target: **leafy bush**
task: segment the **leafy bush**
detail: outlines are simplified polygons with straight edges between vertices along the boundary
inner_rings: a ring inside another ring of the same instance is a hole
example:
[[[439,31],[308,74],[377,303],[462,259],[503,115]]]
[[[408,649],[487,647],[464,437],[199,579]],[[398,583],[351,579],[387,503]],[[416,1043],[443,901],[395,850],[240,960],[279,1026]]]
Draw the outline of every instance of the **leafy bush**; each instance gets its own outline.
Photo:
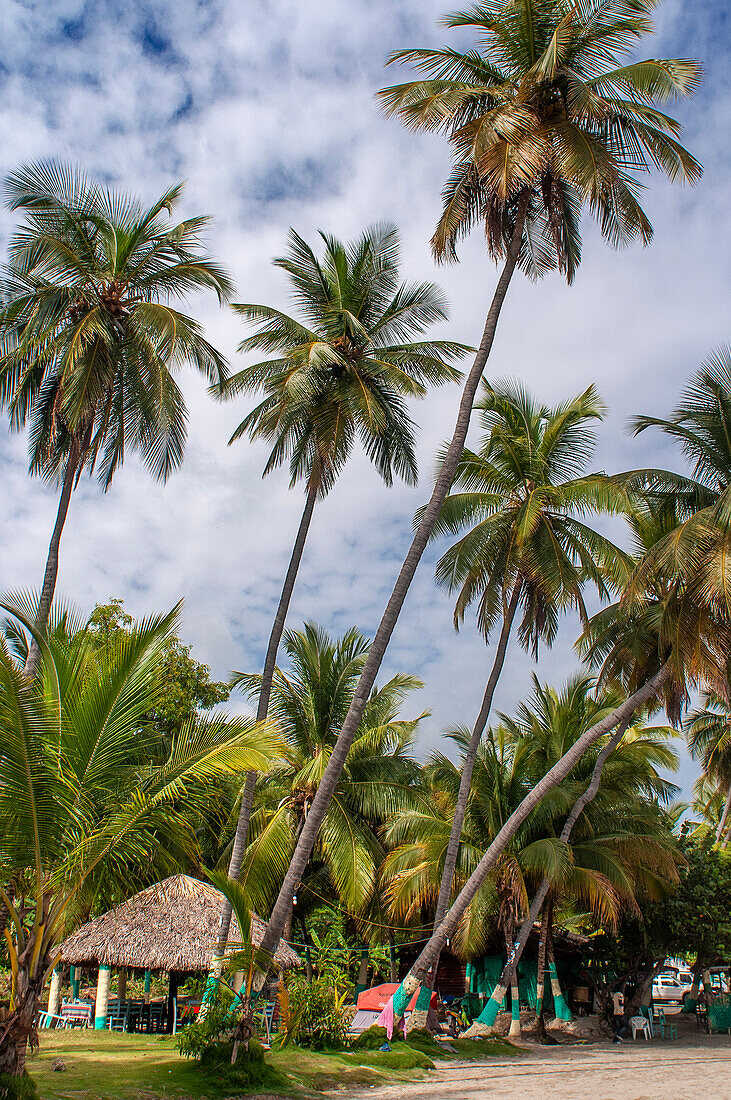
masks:
[[[38,1100],[38,1095],[35,1084],[26,1071],[22,1075],[18,1076],[6,1074],[0,1074],[0,1099],[5,1100]]]
[[[387,1066],[395,1070],[406,1070],[418,1068],[423,1069],[434,1069],[434,1062],[423,1051],[413,1048],[402,1042],[396,1042],[390,1051],[385,1052],[378,1050],[364,1050],[359,1055],[359,1060],[362,1065],[378,1067],[383,1067]]]
[[[230,1006],[212,1002],[203,1018],[198,1018],[176,1034],[176,1044],[182,1056],[200,1060],[210,1047],[220,1045],[221,1041],[229,1036],[237,1022],[238,1013],[232,1012]]]
[[[379,1050],[382,1045],[386,1042],[392,1042],[388,1038],[386,1028],[375,1025],[372,1025],[352,1041],[351,1045],[353,1050]],[[398,1030],[393,1032],[393,1042],[404,1041],[404,1035],[402,1031]]]
[[[340,1049],[346,1045],[351,1014],[351,1009],[345,1006],[346,994],[340,994],[325,979],[317,979],[309,983],[297,978],[290,987],[289,994],[293,1013],[299,1014],[299,1018],[296,1039],[300,1045],[318,1051]]]
[[[426,1028],[415,1028],[407,1033],[406,1041],[409,1046],[426,1054],[433,1056],[441,1051],[440,1045],[429,1030]]]

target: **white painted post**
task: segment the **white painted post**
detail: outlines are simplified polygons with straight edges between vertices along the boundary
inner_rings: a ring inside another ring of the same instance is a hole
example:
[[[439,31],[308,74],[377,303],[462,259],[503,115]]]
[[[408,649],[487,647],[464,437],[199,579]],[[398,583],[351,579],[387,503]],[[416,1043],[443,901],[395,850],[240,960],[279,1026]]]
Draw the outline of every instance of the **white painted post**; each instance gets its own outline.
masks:
[[[48,1011],[50,1015],[59,1015],[62,973],[61,967],[57,966],[53,970],[49,992]]]
[[[106,964],[100,964],[96,992],[95,1011],[94,1028],[98,1030],[106,1028],[111,970],[110,966]]]

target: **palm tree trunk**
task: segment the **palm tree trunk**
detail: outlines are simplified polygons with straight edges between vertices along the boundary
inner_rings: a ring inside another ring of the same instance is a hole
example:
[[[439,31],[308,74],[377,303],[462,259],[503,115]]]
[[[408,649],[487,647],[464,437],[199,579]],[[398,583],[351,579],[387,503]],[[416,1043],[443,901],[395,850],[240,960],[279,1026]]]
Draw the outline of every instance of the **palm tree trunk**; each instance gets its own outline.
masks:
[[[498,833],[448,912],[438,930],[434,932],[404,980],[413,989],[425,980],[435,958],[441,951],[448,937],[452,936],[460,919],[513,836],[546,794],[566,777],[591,744],[623,722],[655,696],[668,678],[671,670],[669,664],[664,664],[656,674],[612,712],[586,731],[525,797]]]
[[[67,461],[62,484],[62,488],[55,523],[50,541],[41,595],[34,624],[37,631],[43,633],[47,625],[56,585],[58,571],[60,542],[67,515],[79,462],[79,453],[77,445],[72,445]],[[24,674],[27,679],[34,679],[40,662],[41,651],[36,639],[32,638],[24,668]]]
[[[729,785],[722,814],[718,825],[715,837],[715,843],[719,842],[723,834],[724,828],[731,804],[731,782]]]
[[[545,1037],[544,1004],[545,998],[544,994],[545,986],[547,939],[550,927],[552,902],[549,898],[544,905],[541,921],[539,945],[537,963],[536,1006],[536,1029],[537,1037],[542,1041]]]
[[[306,500],[285,578],[267,648],[257,708],[257,722],[266,721],[278,649],[281,639],[317,496],[317,485],[312,485],[308,490]],[[229,865],[228,873],[229,879],[238,879],[246,846],[257,773],[252,771],[247,774]],[[230,903],[226,901],[222,912],[217,955],[223,956],[228,938],[232,913]]]
[[[515,972],[532,930],[547,897],[551,884],[548,878],[544,877],[532,901],[528,914],[522,924],[517,939],[508,952],[508,959],[495,990],[479,1017],[479,1022],[489,1026],[493,1024],[506,990]],[[576,801],[565,821],[559,838],[561,842],[568,843],[574,827],[586,805],[592,801],[598,792],[603,768],[609,756],[621,741],[632,721],[633,712],[623,718],[617,730],[598,755],[588,786]],[[545,947],[544,938],[542,929],[541,948]]]
[[[505,609],[502,627],[492,668],[487,683],[480,711],[475,723],[463,765],[460,783],[442,875],[433,928],[437,930],[447,912],[457,860],[459,847],[469,795],[472,775],[478,749],[490,712],[495,689],[503,667],[511,630],[519,602],[521,585],[518,580],[513,589],[509,603]],[[432,982],[435,976],[439,961],[438,955],[432,971]]]
[[[463,451],[476,393],[492,347],[500,313],[517,261],[521,245],[529,196],[527,191],[520,201],[510,248],[488,312],[480,344],[462,394],[453,435],[429,500],[397,579],[370,649],[349,709],[319,786],[303,831],[273,909],[261,946],[262,951],[270,952],[280,938],[289,902],[304,872],[319,830],[343,769],[370,693],[420,560],[427,545],[452,482]]]

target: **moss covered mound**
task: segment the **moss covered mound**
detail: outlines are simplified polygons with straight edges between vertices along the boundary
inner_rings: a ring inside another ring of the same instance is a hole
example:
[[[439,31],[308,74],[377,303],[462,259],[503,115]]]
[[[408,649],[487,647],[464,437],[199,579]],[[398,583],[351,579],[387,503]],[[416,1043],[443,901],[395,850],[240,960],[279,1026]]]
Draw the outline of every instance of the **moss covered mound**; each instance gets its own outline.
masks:
[[[387,1042],[404,1042],[404,1035],[402,1031],[398,1030],[393,1032],[393,1039],[389,1040],[387,1033],[386,1028],[374,1025],[367,1029],[352,1041],[351,1046],[351,1050],[379,1050],[382,1045]]]

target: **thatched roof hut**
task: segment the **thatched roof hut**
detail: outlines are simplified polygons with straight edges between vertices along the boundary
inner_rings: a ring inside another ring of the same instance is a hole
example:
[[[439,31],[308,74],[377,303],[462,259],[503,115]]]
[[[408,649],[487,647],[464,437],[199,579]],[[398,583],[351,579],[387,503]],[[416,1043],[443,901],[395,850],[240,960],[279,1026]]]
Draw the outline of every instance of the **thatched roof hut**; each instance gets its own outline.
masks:
[[[108,912],[82,926],[61,944],[61,958],[64,962],[84,966],[104,964],[114,967],[170,972],[208,971],[215,953],[224,898],[211,884],[180,874],[168,878],[142,891]],[[275,962],[281,970],[300,966],[299,956],[281,939],[275,955]],[[258,946],[263,938],[265,923],[253,913],[251,929],[254,946]],[[240,930],[234,916],[228,942],[234,946],[241,941]]]

